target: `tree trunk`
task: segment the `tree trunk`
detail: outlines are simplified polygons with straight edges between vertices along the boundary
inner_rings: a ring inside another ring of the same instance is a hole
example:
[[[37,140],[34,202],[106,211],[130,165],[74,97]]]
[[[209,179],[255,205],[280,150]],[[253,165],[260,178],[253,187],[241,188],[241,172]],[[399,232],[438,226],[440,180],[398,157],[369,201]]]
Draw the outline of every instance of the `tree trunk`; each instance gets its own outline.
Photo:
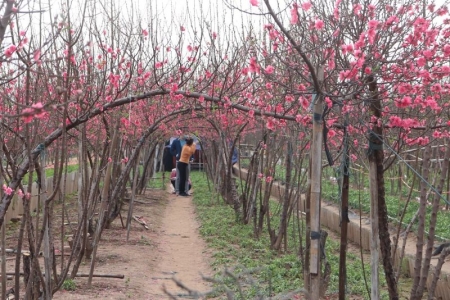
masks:
[[[275,242],[272,246],[273,249],[278,251],[280,250],[283,239],[286,239],[287,229],[288,210],[290,206],[291,179],[292,165],[292,154],[293,156],[292,142],[288,140],[288,148],[285,165],[286,165],[285,190],[284,197],[282,205],[282,210],[281,214],[279,230]]]
[[[427,246],[423,264],[422,268],[421,277],[417,294],[418,298],[422,298],[426,285],[430,269],[430,265],[434,242],[435,234],[435,227],[437,219],[437,215],[439,210],[441,197],[445,182],[448,170],[449,165],[450,151],[450,145],[447,145],[443,163],[441,168],[440,177],[438,184],[436,188],[432,205],[432,211],[430,217],[430,221]],[[436,274],[439,273],[435,270]]]
[[[383,134],[382,127],[377,120],[381,120],[382,114],[381,102],[379,98],[376,80],[371,75],[368,79],[369,86],[369,90],[371,94],[370,109],[376,120],[372,125],[372,129],[369,133],[369,163],[371,164],[371,168],[376,166],[376,178],[370,179],[376,181],[371,183],[376,184],[377,191],[379,232],[380,247],[385,275],[389,293],[390,299],[395,300],[399,299],[396,280],[392,262],[390,236],[388,227],[389,223],[385,199],[384,170]]]

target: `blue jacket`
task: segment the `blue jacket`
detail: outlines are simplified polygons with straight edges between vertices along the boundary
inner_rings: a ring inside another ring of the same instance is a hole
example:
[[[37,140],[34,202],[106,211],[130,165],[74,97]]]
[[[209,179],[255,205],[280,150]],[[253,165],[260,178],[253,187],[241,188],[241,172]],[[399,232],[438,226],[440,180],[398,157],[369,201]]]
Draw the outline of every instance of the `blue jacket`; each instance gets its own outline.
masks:
[[[177,161],[180,159],[182,148],[185,143],[185,141],[178,138],[177,139],[173,141],[171,145],[170,150],[171,155],[175,157]]]
[[[231,158],[232,162],[233,165],[238,162],[238,150],[234,147],[233,146],[232,160]]]

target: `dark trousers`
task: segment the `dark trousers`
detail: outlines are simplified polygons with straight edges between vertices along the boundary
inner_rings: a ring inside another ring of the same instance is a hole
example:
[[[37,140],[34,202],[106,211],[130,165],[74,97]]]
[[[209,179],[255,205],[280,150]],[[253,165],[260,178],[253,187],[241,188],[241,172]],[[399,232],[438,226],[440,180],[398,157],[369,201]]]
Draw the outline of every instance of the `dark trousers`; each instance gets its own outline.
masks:
[[[179,161],[177,164],[177,167],[180,175],[179,190],[180,193],[185,193],[186,189],[187,173],[188,164],[184,163]]]

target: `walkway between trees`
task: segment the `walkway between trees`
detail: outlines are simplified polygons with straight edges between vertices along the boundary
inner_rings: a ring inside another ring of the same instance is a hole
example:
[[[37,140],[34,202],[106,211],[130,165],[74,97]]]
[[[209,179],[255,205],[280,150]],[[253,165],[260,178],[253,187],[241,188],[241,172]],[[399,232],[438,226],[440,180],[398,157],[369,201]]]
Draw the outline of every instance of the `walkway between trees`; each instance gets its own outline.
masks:
[[[198,230],[199,224],[196,219],[195,209],[192,201],[192,197],[184,197],[171,194],[162,220],[158,251],[160,258],[151,273],[154,274],[150,288],[149,299],[168,299],[168,296],[163,293],[161,289],[163,284],[172,295],[187,294],[187,292],[178,287],[172,279],[173,277],[192,290],[202,292],[208,291],[211,287],[202,279],[201,274],[208,277],[212,273],[209,266],[209,259],[206,249],[206,244],[200,236]]]
[[[101,299],[109,300],[126,299],[159,300],[172,298],[163,292],[163,287],[178,299],[184,299],[193,297],[182,297],[189,292],[178,287],[171,278],[175,278],[193,291],[205,292],[211,289],[207,282],[202,279],[201,274],[209,277],[212,273],[209,263],[209,258],[206,245],[199,235],[193,197],[183,197],[174,195],[167,191],[153,189],[147,191],[145,195],[138,195],[134,206],[134,216],[142,216],[149,229],[145,229],[142,225],[133,220],[128,244],[126,240],[126,229],[123,228],[119,217],[115,220],[110,228],[104,231],[97,255],[95,274],[123,274],[125,279],[93,278],[92,288],[87,288],[87,278],[76,278],[73,282],[75,286],[73,291],[66,291],[62,290],[56,293],[54,299],[68,300]],[[79,273],[87,273],[90,261],[86,261],[80,267]],[[129,207],[125,204],[122,216]],[[122,221],[127,222],[125,216]]]

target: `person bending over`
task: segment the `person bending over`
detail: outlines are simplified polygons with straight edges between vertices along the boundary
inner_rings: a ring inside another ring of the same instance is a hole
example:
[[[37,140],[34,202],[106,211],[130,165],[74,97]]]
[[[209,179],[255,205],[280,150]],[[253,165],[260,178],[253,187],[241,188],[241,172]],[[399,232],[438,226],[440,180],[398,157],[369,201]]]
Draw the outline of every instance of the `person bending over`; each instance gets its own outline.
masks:
[[[177,193],[176,189],[176,185],[177,173],[176,168],[173,168],[170,175],[171,179],[171,183],[174,189],[175,190],[171,193],[175,194]],[[189,178],[188,181],[188,189],[189,191],[192,187],[192,184]]]

